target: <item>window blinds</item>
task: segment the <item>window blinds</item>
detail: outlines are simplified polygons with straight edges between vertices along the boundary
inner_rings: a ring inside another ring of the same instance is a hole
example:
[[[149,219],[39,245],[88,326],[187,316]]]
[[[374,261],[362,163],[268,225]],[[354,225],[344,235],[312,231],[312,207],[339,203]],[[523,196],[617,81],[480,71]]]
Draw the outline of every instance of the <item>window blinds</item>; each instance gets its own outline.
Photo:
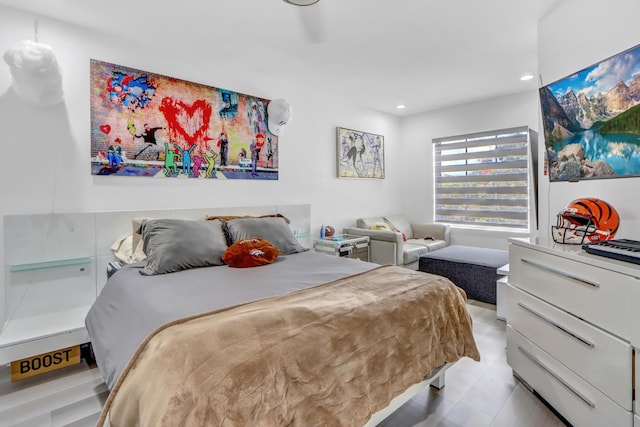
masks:
[[[433,140],[435,184],[435,221],[458,224],[527,229],[529,220],[529,127],[513,128]]]

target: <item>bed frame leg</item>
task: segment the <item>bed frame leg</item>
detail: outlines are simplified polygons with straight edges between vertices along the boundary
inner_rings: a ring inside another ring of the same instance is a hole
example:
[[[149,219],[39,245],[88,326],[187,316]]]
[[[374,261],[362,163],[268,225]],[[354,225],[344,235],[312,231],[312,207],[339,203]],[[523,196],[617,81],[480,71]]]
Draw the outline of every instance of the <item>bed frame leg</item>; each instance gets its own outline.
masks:
[[[433,387],[439,390],[443,388],[445,385],[445,372],[444,370],[436,376],[430,384]]]

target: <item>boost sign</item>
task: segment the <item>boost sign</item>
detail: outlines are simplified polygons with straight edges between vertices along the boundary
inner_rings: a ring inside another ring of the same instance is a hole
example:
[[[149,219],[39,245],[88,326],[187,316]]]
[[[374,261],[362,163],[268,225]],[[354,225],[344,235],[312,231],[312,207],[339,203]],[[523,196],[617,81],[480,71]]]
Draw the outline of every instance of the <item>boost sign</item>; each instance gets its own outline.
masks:
[[[11,362],[11,380],[14,381],[57,369],[79,363],[80,361],[80,345],[71,347],[47,353],[16,361]]]

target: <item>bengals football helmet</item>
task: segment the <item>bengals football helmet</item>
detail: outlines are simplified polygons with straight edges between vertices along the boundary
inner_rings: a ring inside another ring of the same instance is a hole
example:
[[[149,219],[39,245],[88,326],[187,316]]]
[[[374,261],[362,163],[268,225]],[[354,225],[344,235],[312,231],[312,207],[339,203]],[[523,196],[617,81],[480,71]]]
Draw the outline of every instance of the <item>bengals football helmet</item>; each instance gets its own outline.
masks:
[[[552,236],[555,243],[570,244],[583,244],[613,239],[619,227],[620,220],[618,213],[615,208],[608,203],[598,198],[581,198],[573,201],[565,208],[557,214],[557,225],[552,227]]]

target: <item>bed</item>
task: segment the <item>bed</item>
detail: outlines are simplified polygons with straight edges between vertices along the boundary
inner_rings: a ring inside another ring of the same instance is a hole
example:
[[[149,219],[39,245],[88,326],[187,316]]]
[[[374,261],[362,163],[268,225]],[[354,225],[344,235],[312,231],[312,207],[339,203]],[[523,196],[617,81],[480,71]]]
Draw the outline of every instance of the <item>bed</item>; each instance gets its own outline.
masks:
[[[312,252],[300,244],[283,218],[212,218],[208,221],[176,220],[149,220],[139,229],[146,260],[124,266],[110,277],[84,321],[91,337],[97,365],[110,391],[98,424],[114,426],[203,425],[239,426],[310,425],[363,426],[405,390],[445,366],[466,356],[479,361],[464,292],[443,277],[390,266],[384,266]],[[255,253],[263,257],[253,265]]]

